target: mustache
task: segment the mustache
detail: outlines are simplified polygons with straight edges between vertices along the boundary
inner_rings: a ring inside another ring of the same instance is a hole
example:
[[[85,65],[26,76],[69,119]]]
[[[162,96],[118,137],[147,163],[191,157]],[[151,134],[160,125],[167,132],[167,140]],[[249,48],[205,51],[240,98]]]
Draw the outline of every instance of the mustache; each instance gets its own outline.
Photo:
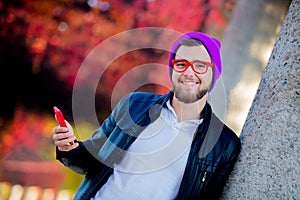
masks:
[[[201,83],[203,82],[199,79],[193,78],[179,77],[178,81],[181,82],[194,82]]]

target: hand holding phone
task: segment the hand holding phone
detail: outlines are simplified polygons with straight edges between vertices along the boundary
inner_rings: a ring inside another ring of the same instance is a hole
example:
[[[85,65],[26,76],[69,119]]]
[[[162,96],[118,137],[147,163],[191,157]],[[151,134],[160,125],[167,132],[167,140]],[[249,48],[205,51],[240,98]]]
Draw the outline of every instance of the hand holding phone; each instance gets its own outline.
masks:
[[[66,121],[65,123],[64,117],[60,109],[59,109],[55,106],[53,107],[55,114],[56,118],[61,128],[62,127],[66,127],[67,129]],[[69,143],[72,145],[75,143],[73,141]]]

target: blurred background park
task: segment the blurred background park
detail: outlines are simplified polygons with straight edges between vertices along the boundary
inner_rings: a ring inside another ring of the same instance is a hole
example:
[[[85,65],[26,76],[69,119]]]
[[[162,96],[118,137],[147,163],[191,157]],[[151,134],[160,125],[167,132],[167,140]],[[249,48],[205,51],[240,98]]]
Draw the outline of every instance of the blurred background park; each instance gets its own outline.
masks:
[[[130,29],[146,27],[161,27],[181,32],[198,31],[207,33],[219,39],[225,47],[223,52],[224,60],[224,68],[231,68],[224,71],[224,85],[228,101],[228,112],[225,118],[231,127],[239,134],[263,72],[271,52],[282,22],[291,1],[278,1],[215,0],[182,0],[178,1],[168,0],[60,0],[56,1],[44,0],[0,0],[0,86],[1,90],[0,103],[0,200],[21,198],[36,199],[68,199],[75,192],[83,177],[63,167],[55,158],[55,148],[51,140],[51,129],[58,124],[54,119],[52,106],[57,105],[63,112],[66,118],[72,123],[73,119],[72,110],[72,97],[73,87],[77,72],[85,58],[97,45],[116,34]],[[95,95],[95,106],[99,123],[105,119],[111,110],[111,96],[116,82],[128,71],[140,65],[147,63],[161,63],[166,65],[168,52],[150,48],[129,52],[115,60],[107,69],[101,79]],[[78,125],[85,134],[80,134],[81,140],[90,137],[95,126],[90,123],[89,116],[85,116]],[[146,84],[136,90],[163,93],[169,91],[166,87],[155,84]],[[238,19],[248,20],[248,24],[236,31],[233,27],[239,27]],[[229,54],[233,50],[245,51],[248,57]],[[151,81],[155,75],[149,72],[141,75],[141,78]],[[237,44],[232,42],[240,35],[244,35],[246,39]],[[256,15],[246,16],[250,9],[256,9]],[[232,103],[231,96],[239,100],[238,104]],[[241,10],[243,3],[248,5],[248,10]],[[156,78],[168,79],[168,74],[164,76],[156,76]],[[112,51],[117,47],[113,46],[103,51]],[[261,7],[257,10],[254,4]],[[13,198],[11,192],[15,190]]]

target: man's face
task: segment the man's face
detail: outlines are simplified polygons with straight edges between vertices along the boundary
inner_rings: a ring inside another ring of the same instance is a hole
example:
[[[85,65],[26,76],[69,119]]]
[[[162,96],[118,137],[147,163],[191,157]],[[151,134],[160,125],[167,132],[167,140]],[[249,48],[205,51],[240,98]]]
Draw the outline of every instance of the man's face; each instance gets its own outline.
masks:
[[[213,72],[211,67],[208,67],[208,71],[204,74],[196,74],[192,69],[190,65],[185,71],[180,73],[173,70],[172,77],[172,81],[175,97],[180,101],[186,103],[193,103],[202,98],[208,91],[211,85],[213,76]],[[211,62],[210,57],[207,51],[203,45],[197,46],[180,46],[176,53],[175,59],[184,59],[191,62],[199,60],[209,62]]]

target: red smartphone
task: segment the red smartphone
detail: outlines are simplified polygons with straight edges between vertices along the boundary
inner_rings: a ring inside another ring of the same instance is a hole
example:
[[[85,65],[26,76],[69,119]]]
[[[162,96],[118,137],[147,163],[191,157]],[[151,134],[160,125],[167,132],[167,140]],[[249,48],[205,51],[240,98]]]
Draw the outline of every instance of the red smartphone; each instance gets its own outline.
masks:
[[[66,127],[67,129],[66,121],[65,123],[64,117],[60,109],[59,109],[55,106],[53,107],[56,117],[56,118],[61,128],[62,127]],[[69,143],[71,144],[71,145],[75,143],[73,141]]]

